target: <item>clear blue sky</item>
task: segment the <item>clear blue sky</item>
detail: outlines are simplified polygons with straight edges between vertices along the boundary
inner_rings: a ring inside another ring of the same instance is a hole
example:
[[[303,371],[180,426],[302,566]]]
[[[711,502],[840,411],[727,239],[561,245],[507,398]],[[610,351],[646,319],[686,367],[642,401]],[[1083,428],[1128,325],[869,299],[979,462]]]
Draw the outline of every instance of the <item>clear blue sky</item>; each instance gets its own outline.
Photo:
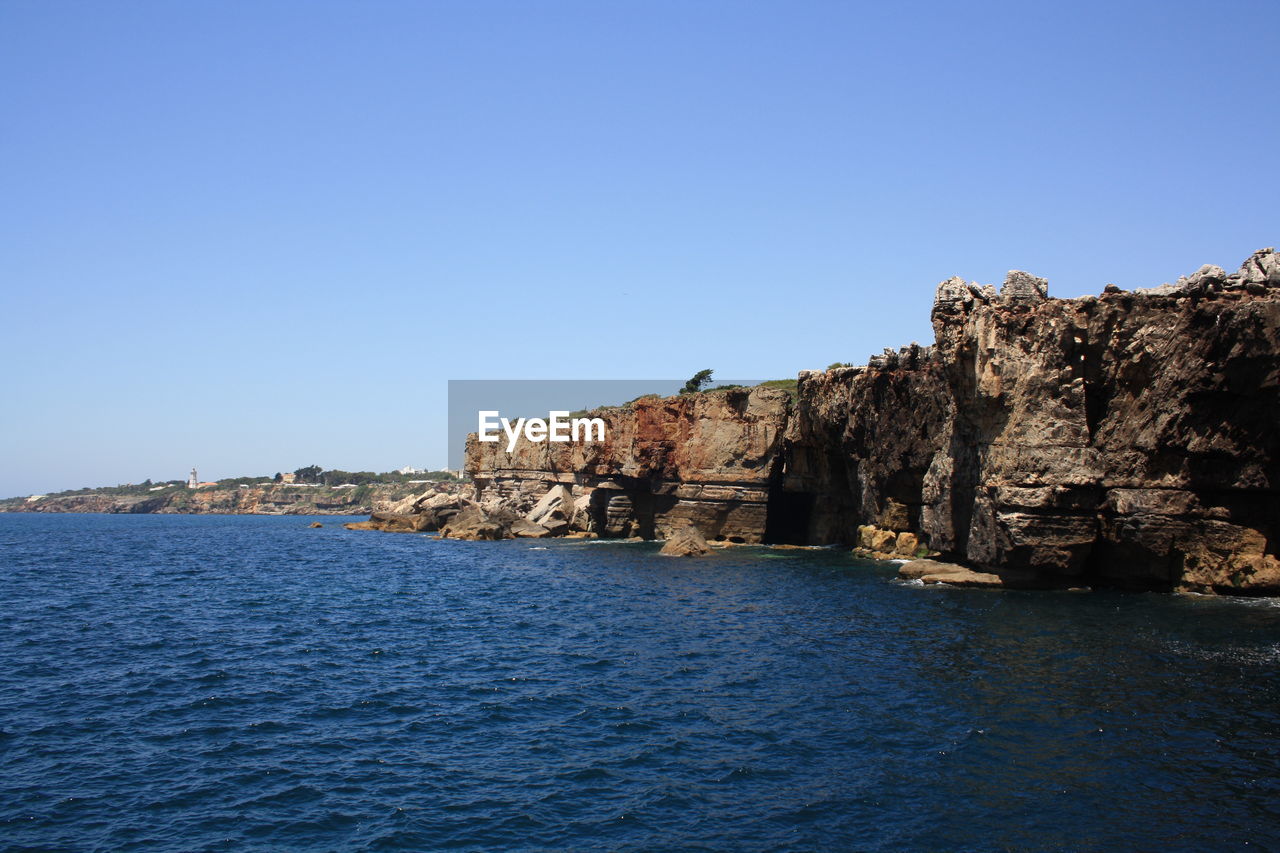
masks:
[[[721,375],[783,376],[933,337],[927,320],[935,283],[952,275],[998,284],[1012,267],[1047,277],[1059,297],[1157,284],[1213,262],[1233,270],[1254,249],[1280,242],[1280,208],[1275,203],[1280,75],[1270,40],[1280,17],[1277,3],[1121,3],[587,2],[355,2],[78,2],[7,0],[0,4],[0,333],[7,359],[0,438],[0,496],[182,476],[194,465],[208,478],[289,470],[310,463],[357,470],[444,464],[446,379],[683,377],[708,366]]]

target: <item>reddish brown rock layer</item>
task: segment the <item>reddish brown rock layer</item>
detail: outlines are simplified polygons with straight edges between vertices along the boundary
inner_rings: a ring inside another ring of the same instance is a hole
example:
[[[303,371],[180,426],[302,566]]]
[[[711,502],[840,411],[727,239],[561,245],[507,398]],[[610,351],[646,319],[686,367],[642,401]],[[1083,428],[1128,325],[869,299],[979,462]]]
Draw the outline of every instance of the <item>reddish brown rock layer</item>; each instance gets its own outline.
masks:
[[[784,391],[757,387],[662,399],[649,397],[623,407],[593,412],[606,422],[605,442],[563,443],[522,441],[508,454],[504,442],[480,443],[473,434],[467,446],[467,472],[475,479],[482,502],[500,501],[526,513],[553,484],[569,485],[584,528],[609,536],[659,538],[692,523],[710,540],[761,542],[765,531],[770,484],[777,480],[783,436],[790,407],[790,395]]]

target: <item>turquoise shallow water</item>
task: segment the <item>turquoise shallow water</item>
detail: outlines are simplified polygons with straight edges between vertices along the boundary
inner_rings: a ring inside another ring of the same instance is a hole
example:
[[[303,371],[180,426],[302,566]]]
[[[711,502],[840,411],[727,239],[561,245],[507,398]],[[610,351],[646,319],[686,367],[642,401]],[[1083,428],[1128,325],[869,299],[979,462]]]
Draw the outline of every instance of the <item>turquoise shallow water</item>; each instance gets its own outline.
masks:
[[[457,543],[417,536],[344,531],[333,517],[315,531],[297,517],[0,515],[0,847],[7,850],[842,849],[1280,849],[1280,606],[1275,602],[1150,595],[1002,592],[925,588],[897,582],[891,569],[834,552],[734,550],[703,561],[661,559],[651,545],[551,542]]]

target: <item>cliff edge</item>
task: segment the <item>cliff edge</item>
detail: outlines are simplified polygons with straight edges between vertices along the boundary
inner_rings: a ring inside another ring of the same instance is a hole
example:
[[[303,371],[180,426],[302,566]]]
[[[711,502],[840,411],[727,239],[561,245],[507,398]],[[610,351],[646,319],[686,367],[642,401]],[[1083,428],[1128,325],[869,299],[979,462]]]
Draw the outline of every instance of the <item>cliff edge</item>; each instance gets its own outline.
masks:
[[[525,511],[552,487],[567,489],[581,526],[603,536],[659,537],[690,523],[710,540],[810,544],[906,543],[988,572],[1062,584],[1280,595],[1280,256],[1268,248],[1255,253],[1233,275],[1209,265],[1173,284],[1132,292],[1109,285],[1099,297],[1050,299],[1046,280],[1015,270],[999,290],[953,278],[938,285],[932,310],[935,344],[876,355],[866,366],[800,374],[797,400],[766,387],[642,401],[606,413],[608,441],[594,446],[522,442],[509,454],[492,444],[468,443],[467,462],[480,501]]]

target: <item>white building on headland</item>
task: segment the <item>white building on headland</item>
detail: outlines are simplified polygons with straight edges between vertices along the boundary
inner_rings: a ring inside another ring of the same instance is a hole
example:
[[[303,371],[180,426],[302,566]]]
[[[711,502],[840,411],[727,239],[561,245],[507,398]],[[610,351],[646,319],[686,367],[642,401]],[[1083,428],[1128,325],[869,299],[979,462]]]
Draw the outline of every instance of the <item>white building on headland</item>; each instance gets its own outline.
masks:
[[[195,468],[193,468],[187,482],[187,488],[192,489],[198,488],[200,484],[198,478],[197,473]]]

